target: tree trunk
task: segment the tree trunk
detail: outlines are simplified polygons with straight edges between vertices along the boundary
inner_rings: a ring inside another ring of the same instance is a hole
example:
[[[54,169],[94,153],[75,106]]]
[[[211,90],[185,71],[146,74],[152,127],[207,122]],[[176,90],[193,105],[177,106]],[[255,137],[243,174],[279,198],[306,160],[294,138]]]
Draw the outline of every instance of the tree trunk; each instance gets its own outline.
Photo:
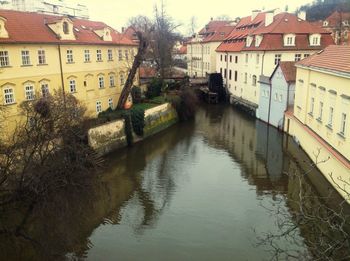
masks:
[[[128,77],[122,90],[118,103],[117,108],[122,110],[124,106],[131,91],[136,73],[142,62],[148,46],[148,42],[146,38],[140,31],[136,32],[137,35],[139,40],[139,44],[138,51],[134,59],[134,61],[131,69],[128,75]]]

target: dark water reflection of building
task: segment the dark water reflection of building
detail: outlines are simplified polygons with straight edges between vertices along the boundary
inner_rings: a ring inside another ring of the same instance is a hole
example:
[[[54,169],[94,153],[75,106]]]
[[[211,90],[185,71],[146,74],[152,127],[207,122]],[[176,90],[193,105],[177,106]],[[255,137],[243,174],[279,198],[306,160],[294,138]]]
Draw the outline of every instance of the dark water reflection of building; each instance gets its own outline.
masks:
[[[283,173],[293,172],[302,172],[308,169],[305,155],[290,139],[288,147],[282,134],[263,123],[250,118],[228,106],[210,106],[200,108],[195,121],[177,125],[129,149],[111,154],[106,160],[106,168],[84,188],[69,188],[54,194],[50,198],[36,206],[25,227],[26,234],[33,240],[15,237],[0,233],[0,259],[9,260],[44,260],[61,259],[68,256],[83,258],[87,256],[93,244],[90,240],[94,232],[106,224],[121,224],[127,218],[135,234],[142,235],[144,231],[157,227],[161,217],[172,203],[175,192],[181,190],[180,185],[191,184],[187,179],[192,178],[178,173],[186,173],[187,163],[186,158],[195,161],[202,156],[202,141],[211,147],[228,154],[229,160],[236,164],[244,183],[248,183],[256,192],[258,198],[284,198],[282,203],[288,206],[287,211],[297,207],[293,203],[295,193],[299,188],[299,184]],[[0,221],[0,231],[13,228],[20,222],[24,215],[21,209],[1,214]],[[313,180],[310,184],[310,193],[316,197],[325,193],[331,189],[324,183],[320,182],[319,175],[315,170]],[[125,217],[125,208],[132,208],[132,214]],[[300,229],[305,239],[308,235],[308,230]],[[228,186],[221,189],[231,191],[232,187]],[[247,203],[255,205],[256,201]],[[197,253],[205,251],[197,249]],[[204,200],[203,204],[210,204]],[[162,251],[166,251],[165,244]],[[255,258],[259,258],[258,252]]]

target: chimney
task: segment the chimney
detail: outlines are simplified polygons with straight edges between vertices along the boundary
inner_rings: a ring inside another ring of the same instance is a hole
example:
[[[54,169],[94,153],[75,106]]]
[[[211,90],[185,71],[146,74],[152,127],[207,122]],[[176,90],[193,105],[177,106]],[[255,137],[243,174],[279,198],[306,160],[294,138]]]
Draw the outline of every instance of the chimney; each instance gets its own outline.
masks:
[[[122,33],[126,32],[125,31],[125,27],[122,27]]]
[[[297,15],[299,19],[304,20],[306,20],[306,12],[304,11],[299,11]]]
[[[213,17],[211,17],[211,21],[213,21]]]
[[[253,10],[252,12],[251,21],[253,21],[260,12],[260,10]]]
[[[270,26],[268,25],[272,24],[274,17],[274,12],[266,12],[265,15],[265,26]]]

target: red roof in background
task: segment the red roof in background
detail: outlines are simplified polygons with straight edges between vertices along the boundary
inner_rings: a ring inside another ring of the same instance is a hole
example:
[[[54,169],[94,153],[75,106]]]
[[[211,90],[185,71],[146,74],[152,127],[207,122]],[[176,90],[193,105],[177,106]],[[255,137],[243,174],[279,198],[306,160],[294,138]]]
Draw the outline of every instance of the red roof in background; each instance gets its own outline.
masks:
[[[349,21],[349,25],[350,23],[350,12],[342,12],[334,11],[330,16],[325,19],[328,23],[327,27],[334,27],[338,26],[341,21],[345,21],[345,20]]]
[[[82,19],[73,18],[69,18],[73,23],[76,40],[59,40],[54,32],[46,24],[61,20],[62,16],[51,15],[29,12],[23,12],[8,10],[0,10],[0,16],[6,19],[5,26],[9,34],[9,38],[0,38],[0,43],[65,43],[88,44],[115,45],[135,45],[135,43],[127,36],[118,32],[104,23]],[[93,30],[102,29],[108,27],[111,31],[112,41],[103,41],[98,35],[93,32]]]
[[[238,52],[242,50],[315,50],[319,50],[331,44],[335,44],[329,32],[307,21],[298,18],[296,15],[288,13],[282,13],[275,15],[272,23],[265,27],[265,13],[260,13],[253,21],[248,17],[243,18],[233,31],[217,49],[218,52]],[[249,48],[245,46],[245,40],[248,35],[263,35],[263,39],[259,46],[255,48],[255,42],[253,41]],[[283,41],[283,35],[289,33],[296,34],[296,46],[284,46]],[[313,33],[317,33],[321,34],[321,46],[310,46],[308,36]]]
[[[302,66],[320,68],[328,70],[336,71],[345,73],[350,74],[350,46],[330,45],[322,51],[312,55],[311,56],[296,63],[297,66]]]
[[[183,47],[182,45],[178,51],[179,54],[187,54],[187,45],[183,45]]]
[[[202,28],[199,32],[200,35],[210,33],[215,32],[218,28],[228,24],[232,22],[230,21],[224,21],[212,20],[203,28]]]
[[[152,78],[156,77],[157,73],[157,70],[155,68],[151,67],[141,66],[139,70],[140,78]]]
[[[296,76],[296,71],[295,62],[287,61],[283,61],[279,63],[279,65],[285,78],[286,82],[291,83],[291,82],[295,82]]]
[[[211,42],[222,41],[234,30],[235,26],[229,25],[228,24],[217,28],[216,31],[209,35],[203,39],[203,42]]]
[[[241,51],[245,44],[245,42],[239,41],[228,43],[230,42],[225,42],[225,41],[230,40],[244,40],[248,34],[252,33],[255,29],[263,24],[263,23],[265,19],[265,13],[260,13],[252,20],[251,21],[251,16],[248,16],[241,19],[234,29],[228,36],[219,46],[216,51],[221,52],[229,51],[230,52],[237,52]]]

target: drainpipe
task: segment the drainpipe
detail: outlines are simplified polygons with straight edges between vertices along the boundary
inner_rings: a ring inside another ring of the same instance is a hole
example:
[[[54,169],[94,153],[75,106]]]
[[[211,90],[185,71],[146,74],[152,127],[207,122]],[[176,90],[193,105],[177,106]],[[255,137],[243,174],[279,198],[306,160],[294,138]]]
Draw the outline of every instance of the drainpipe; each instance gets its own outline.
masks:
[[[262,62],[261,75],[263,75],[264,63],[265,52],[264,50],[262,57]]]
[[[229,77],[228,63],[229,57],[228,56],[228,52],[225,52],[226,56],[226,89],[228,89],[228,75]]]
[[[59,59],[60,69],[61,83],[62,87],[63,97],[64,105],[66,105],[66,98],[65,89],[64,82],[63,69],[62,62],[61,51],[61,47],[59,43],[58,45]]]
[[[270,91],[269,94],[269,99],[268,114],[268,125],[270,125],[270,116],[271,104],[272,90],[272,86],[270,78],[269,80]]]

